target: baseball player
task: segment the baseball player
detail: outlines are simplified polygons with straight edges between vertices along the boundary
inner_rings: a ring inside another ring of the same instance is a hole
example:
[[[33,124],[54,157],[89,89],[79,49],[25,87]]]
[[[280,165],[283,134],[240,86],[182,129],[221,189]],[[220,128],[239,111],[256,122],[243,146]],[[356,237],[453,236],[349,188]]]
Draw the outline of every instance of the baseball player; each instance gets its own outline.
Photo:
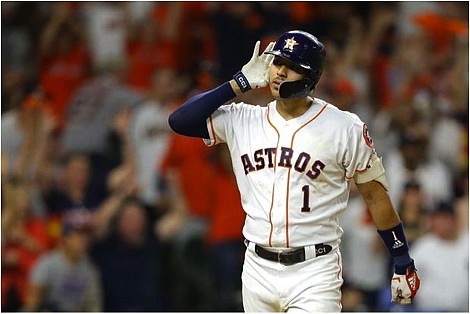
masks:
[[[228,144],[246,218],[243,233],[247,247],[242,275],[244,308],[246,312],[321,311],[335,312],[341,310],[341,286],[343,282],[340,252],[338,248],[342,231],[337,218],[346,208],[351,180],[355,181],[370,211],[376,226],[394,260],[395,272],[391,281],[392,301],[407,304],[413,300],[420,283],[400,220],[390,201],[382,160],[377,155],[367,127],[356,115],[340,110],[332,104],[310,96],[319,81],[326,62],[325,47],[312,35],[302,31],[289,31],[267,46],[263,54],[259,55],[260,41],[256,43],[252,58],[231,80],[212,90],[193,97],[170,115],[169,124],[174,131],[183,135],[203,138],[208,146],[223,143]],[[240,103],[227,103],[238,95],[268,85],[275,100],[264,107]]]

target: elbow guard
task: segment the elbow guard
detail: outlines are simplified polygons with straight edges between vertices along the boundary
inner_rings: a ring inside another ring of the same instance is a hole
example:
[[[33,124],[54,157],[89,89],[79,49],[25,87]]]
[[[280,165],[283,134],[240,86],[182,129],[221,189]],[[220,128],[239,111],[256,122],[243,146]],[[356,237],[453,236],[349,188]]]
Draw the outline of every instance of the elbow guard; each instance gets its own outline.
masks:
[[[375,152],[374,152],[371,157],[367,166],[366,170],[360,172],[356,172],[354,176],[354,181],[358,184],[360,184],[372,181],[377,181],[383,186],[386,191],[388,191],[388,184],[385,175],[385,170],[382,163],[382,158],[379,158]]]

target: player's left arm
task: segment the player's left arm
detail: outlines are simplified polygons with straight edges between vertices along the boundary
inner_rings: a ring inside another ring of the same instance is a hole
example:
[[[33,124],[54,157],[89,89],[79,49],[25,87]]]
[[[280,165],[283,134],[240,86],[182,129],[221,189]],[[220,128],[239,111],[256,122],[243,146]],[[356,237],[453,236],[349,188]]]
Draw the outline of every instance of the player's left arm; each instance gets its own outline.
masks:
[[[409,255],[409,248],[402,224],[398,214],[393,206],[388,193],[388,187],[383,166],[380,158],[374,153],[371,158],[367,170],[356,174],[354,178],[358,188],[369,209],[370,213],[380,235],[393,259],[395,270],[391,283],[392,300],[401,304],[409,304],[414,298],[420,286],[420,281],[414,264],[414,260]]]

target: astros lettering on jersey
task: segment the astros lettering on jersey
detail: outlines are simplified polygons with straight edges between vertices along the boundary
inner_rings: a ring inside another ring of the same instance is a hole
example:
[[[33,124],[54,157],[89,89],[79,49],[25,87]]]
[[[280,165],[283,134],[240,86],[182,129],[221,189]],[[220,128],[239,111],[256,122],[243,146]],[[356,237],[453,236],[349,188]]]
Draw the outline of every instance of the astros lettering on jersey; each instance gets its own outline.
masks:
[[[331,242],[339,240],[343,232],[338,223],[338,216],[346,207],[349,194],[349,184],[356,171],[365,170],[368,162],[374,151],[373,145],[364,123],[354,114],[339,110],[337,107],[314,97],[312,105],[304,115],[287,121],[277,112],[275,100],[265,107],[236,103],[222,106],[211,115],[207,122],[210,138],[204,141],[209,146],[221,143],[227,143],[231,154],[233,167],[241,195],[243,207],[247,215],[243,233],[246,239],[259,245],[280,248],[291,248]]]

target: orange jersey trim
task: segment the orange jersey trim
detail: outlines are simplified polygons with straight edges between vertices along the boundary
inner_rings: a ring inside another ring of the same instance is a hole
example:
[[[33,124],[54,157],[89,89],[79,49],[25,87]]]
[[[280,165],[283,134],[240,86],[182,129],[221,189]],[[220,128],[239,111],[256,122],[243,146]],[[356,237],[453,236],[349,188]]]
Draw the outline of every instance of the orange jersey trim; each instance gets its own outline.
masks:
[[[341,301],[342,297],[341,289],[344,283],[344,280],[341,275],[342,273],[342,266],[340,260],[339,253],[337,252],[335,252],[337,259],[336,261],[339,267],[339,269],[337,275],[338,280],[341,280],[341,285],[339,289],[340,294],[339,305],[340,309],[342,309],[342,305]]]
[[[214,143],[210,146],[218,144],[217,143],[217,140],[215,130],[213,123],[212,114],[209,118],[210,126],[210,130],[212,134],[213,140],[214,138]]]
[[[346,175],[346,170],[345,173],[344,177],[347,179],[351,179],[354,178],[354,177],[356,173],[361,173],[366,171],[367,169],[368,171],[367,165],[366,168],[362,170],[356,170],[353,176],[349,177]]]
[[[276,147],[276,151],[274,155],[274,163],[273,168],[275,174],[276,168],[277,152],[278,150],[280,138],[280,134],[278,130],[271,121],[269,115],[270,111],[270,107],[268,104],[267,111],[267,120],[269,124],[276,131],[278,138],[277,144]],[[269,246],[272,247],[272,236],[273,228],[272,217],[272,213],[274,201],[274,192],[275,184],[273,184],[272,191],[271,203],[269,213],[270,232],[269,237]]]

